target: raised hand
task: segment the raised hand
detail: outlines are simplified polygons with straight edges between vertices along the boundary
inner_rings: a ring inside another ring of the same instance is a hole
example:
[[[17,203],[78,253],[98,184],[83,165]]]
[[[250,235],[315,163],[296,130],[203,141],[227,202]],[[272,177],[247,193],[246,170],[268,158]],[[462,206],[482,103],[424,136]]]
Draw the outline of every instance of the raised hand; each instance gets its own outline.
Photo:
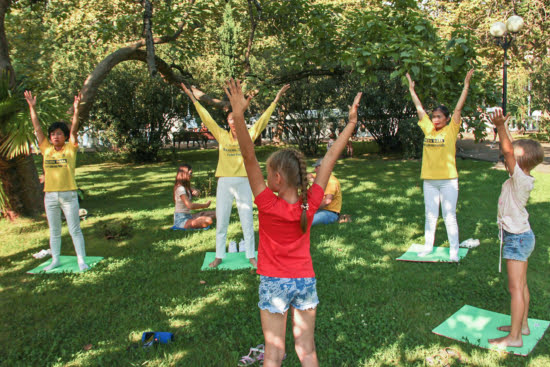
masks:
[[[30,108],[32,108],[36,107],[36,97],[33,97],[32,92],[27,90],[24,91],[24,96]]]
[[[353,102],[351,106],[350,105],[349,116],[349,122],[347,123],[357,123],[358,108],[359,106],[360,100],[362,96],[362,92],[359,92],[355,97]]]
[[[290,88],[290,84],[285,84],[278,92],[274,101],[275,103],[279,101],[280,97]]]
[[[474,72],[474,69],[473,68],[468,71],[466,76],[464,82],[465,85],[469,85],[470,81],[471,78]]]
[[[192,101],[195,101],[195,98],[191,90],[190,90],[186,87],[184,83],[181,83],[181,86],[183,90],[189,97]]]
[[[499,107],[495,109],[495,110],[489,117],[491,121],[496,127],[503,126],[505,125],[506,121],[510,118],[509,114],[505,116],[504,117],[502,108]]]
[[[207,208],[211,205],[211,200],[208,201],[204,204],[206,209]]]
[[[415,83],[412,79],[409,73],[406,73],[406,76],[408,80],[409,84],[409,89],[413,89],[414,91]]]
[[[75,111],[78,109],[80,102],[82,98],[82,94],[79,92],[74,98],[73,107]]]
[[[244,96],[241,85],[239,80],[235,80],[232,78],[226,82],[226,87],[223,88],[230,101],[234,115],[236,113],[244,114],[244,113],[248,107],[249,102],[252,98],[250,95],[247,100]]]

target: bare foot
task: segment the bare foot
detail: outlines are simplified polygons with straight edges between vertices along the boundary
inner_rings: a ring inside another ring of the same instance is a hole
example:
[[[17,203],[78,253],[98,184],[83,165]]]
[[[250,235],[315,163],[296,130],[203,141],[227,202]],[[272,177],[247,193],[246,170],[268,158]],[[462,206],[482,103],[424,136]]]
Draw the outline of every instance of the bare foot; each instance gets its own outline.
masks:
[[[60,264],[60,263],[59,259],[56,259],[52,258],[52,261],[50,265],[46,266],[43,270],[45,271],[49,271],[59,266]]]
[[[497,330],[510,333],[509,332],[511,331],[511,326],[509,325],[505,325],[507,326],[503,326],[497,327]],[[528,326],[526,327],[522,327],[522,335],[530,335],[530,330]]]
[[[253,265],[254,268],[257,268],[257,262],[256,258],[249,258],[249,262]]]
[[[222,262],[222,259],[220,258],[215,258],[215,260],[210,263],[208,267],[215,268]]]
[[[489,339],[489,343],[496,346],[505,348],[508,347],[522,347],[523,345],[522,338],[516,339],[512,338],[509,334],[507,336],[499,338],[493,339]]]

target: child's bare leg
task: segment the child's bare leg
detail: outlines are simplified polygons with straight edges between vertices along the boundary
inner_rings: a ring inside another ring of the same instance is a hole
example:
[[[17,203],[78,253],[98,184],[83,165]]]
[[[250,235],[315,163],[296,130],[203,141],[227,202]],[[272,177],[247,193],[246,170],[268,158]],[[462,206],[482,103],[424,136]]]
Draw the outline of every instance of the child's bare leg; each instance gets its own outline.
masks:
[[[249,260],[250,264],[256,268],[257,268],[257,261],[255,257],[251,258],[249,258]]]
[[[530,295],[527,284],[525,284],[523,295],[524,299],[525,307],[524,313],[522,321],[522,335],[530,335],[530,330],[528,324],[528,314],[530,298]],[[511,330],[511,325],[504,325],[506,326],[501,326],[497,328],[498,330],[506,332],[510,332]],[[527,262],[526,265],[527,267]]]
[[[300,310],[291,307],[293,322],[293,331],[295,342],[295,349],[300,360],[302,366],[313,367],[319,366],[316,352],[314,337],[316,312],[316,309]]]
[[[272,313],[267,310],[260,310],[261,321],[265,344],[264,363],[264,367],[277,367],[281,366],[285,351],[285,345],[286,323],[288,311],[283,314],[276,313]]]
[[[509,282],[509,288],[511,296],[511,325],[509,334],[504,337],[489,340],[489,343],[495,345],[505,347],[519,347],[523,346],[522,337],[522,325],[526,307],[524,296],[524,289],[526,285],[526,278],[527,262],[512,260],[507,260],[507,266]]]
[[[212,218],[208,216],[200,216],[198,217],[190,219],[185,222],[184,228],[188,229],[201,228],[205,228],[211,225],[213,222]]]

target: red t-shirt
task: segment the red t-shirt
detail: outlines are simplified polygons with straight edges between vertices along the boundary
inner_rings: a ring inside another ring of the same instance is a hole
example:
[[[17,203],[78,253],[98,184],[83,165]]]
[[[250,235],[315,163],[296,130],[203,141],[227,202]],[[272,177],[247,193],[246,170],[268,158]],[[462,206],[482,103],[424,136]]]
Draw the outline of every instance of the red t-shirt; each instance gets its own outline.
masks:
[[[313,217],[321,203],[324,196],[324,191],[318,184],[313,184],[307,192],[309,208],[307,212],[308,227],[306,232],[302,233],[300,226],[300,219],[302,211],[301,200],[294,204],[290,204],[276,195],[268,187],[255,198],[259,213],[259,244],[257,273],[266,276],[284,278],[306,278],[315,276],[310,253],[310,230]]]

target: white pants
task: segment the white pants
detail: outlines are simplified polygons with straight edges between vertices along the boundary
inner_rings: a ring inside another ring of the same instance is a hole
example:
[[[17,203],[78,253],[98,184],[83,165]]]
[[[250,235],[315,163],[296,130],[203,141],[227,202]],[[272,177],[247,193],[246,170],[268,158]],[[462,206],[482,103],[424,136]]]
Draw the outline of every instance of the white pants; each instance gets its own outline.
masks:
[[[226,252],[226,248],[227,230],[232,208],[234,198],[235,199],[244,237],[245,245],[245,254],[247,258],[255,258],[255,243],[253,223],[253,209],[252,192],[247,177],[220,177],[217,184],[216,205],[216,258],[224,259]]]
[[[458,254],[459,242],[459,238],[458,227],[456,217],[456,207],[458,196],[458,179],[447,179],[443,180],[424,180],[423,187],[424,191],[425,211],[425,247],[433,247],[437,222],[439,215],[439,207],[441,202],[442,214],[445,224],[450,245],[450,250],[451,254]]]
[[[64,213],[79,263],[84,262],[85,252],[85,244],[82,232],[80,226],[79,209],[78,196],[76,191],[61,191],[59,192],[46,192],[44,201],[46,213],[50,231],[50,246],[53,260],[59,258],[61,250],[61,229],[62,225],[61,214],[61,210]]]

